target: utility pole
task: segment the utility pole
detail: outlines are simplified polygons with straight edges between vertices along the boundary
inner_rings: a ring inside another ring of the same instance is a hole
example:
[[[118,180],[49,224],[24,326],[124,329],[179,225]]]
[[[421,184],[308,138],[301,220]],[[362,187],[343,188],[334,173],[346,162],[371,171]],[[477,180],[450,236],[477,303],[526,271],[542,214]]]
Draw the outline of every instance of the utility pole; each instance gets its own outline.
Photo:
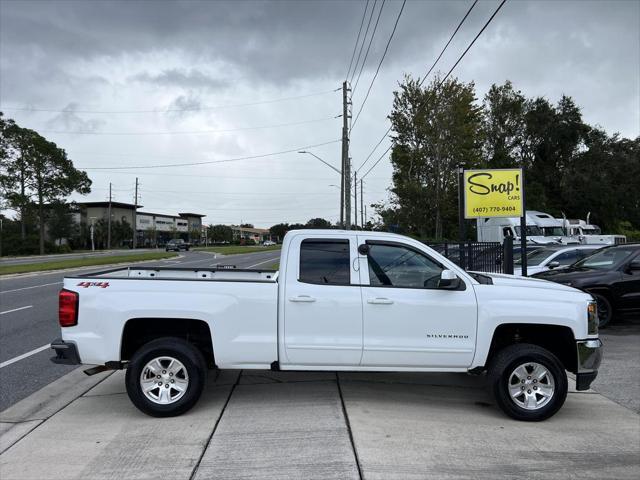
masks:
[[[365,224],[365,209],[363,199],[363,181],[364,180],[360,179],[360,202],[361,222],[361,228],[363,228],[364,230]]]
[[[111,249],[111,218],[112,212],[111,214],[112,208],[112,184],[110,181],[109,186],[109,194],[108,215],[108,230],[107,245],[107,249]]]
[[[347,230],[351,229],[351,195],[350,168],[348,128],[349,122],[349,112],[348,87],[346,79],[343,83],[343,119],[342,142],[342,198],[344,199],[345,227]]]
[[[354,171],[354,222],[355,228],[357,231],[358,221],[358,204],[357,206],[358,201],[357,180],[357,171]]]
[[[133,249],[135,249],[137,244],[137,214],[138,192],[138,177],[136,177],[135,184],[134,204],[133,223],[133,240],[132,245]]]

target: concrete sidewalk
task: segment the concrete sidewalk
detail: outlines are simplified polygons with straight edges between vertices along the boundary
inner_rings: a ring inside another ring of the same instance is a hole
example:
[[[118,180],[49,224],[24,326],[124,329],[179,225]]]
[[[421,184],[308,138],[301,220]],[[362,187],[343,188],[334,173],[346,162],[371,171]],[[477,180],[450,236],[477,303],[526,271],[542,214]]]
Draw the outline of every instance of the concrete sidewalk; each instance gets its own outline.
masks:
[[[193,410],[180,417],[159,420],[144,415],[133,407],[124,390],[123,372],[83,378],[79,369],[1,413],[0,472],[1,480],[74,478],[81,479],[253,479],[263,478],[406,479],[417,478],[450,479],[475,478],[614,479],[637,478],[640,471],[640,416],[594,392],[571,392],[563,409],[554,418],[542,423],[519,423],[504,416],[488,397],[483,378],[458,374],[312,373],[251,371],[211,373],[203,398]]]

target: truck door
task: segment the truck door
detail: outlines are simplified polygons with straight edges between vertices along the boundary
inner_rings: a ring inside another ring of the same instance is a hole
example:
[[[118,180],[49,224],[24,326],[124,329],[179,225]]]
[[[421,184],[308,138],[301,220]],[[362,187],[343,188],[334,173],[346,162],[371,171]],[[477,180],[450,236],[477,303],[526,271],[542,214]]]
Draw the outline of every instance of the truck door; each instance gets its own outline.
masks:
[[[301,235],[294,238],[290,244],[284,293],[284,344],[287,363],[292,365],[323,366],[335,365],[354,366],[359,365],[362,354],[362,304],[359,273],[357,265],[356,236],[326,235],[316,238]]]
[[[472,363],[476,337],[477,307],[473,286],[462,283],[458,290],[446,290],[437,288],[441,273],[445,268],[440,262],[415,246],[403,243],[359,237],[359,242],[367,245],[366,259],[368,267],[361,268],[364,336],[362,365],[372,367],[394,366],[411,368],[446,367],[467,367]]]

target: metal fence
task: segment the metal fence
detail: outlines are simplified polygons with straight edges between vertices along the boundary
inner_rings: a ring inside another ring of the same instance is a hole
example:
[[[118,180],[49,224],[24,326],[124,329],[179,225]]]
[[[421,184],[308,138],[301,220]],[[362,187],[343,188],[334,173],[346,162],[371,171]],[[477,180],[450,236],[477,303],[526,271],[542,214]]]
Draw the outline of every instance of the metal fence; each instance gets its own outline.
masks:
[[[513,273],[513,243],[510,238],[503,244],[498,242],[478,242],[450,243],[427,243],[427,245],[458,265],[468,271],[475,271],[497,273]]]

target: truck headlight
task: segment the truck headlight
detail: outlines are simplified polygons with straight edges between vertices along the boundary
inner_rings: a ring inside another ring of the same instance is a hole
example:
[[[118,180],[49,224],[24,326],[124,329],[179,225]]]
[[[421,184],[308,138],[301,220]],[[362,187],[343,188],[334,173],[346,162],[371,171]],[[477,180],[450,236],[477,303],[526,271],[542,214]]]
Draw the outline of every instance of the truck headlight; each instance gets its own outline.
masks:
[[[588,317],[588,334],[593,335],[598,334],[598,324],[599,322],[597,312],[597,305],[595,301],[592,301],[588,303],[587,311]]]

